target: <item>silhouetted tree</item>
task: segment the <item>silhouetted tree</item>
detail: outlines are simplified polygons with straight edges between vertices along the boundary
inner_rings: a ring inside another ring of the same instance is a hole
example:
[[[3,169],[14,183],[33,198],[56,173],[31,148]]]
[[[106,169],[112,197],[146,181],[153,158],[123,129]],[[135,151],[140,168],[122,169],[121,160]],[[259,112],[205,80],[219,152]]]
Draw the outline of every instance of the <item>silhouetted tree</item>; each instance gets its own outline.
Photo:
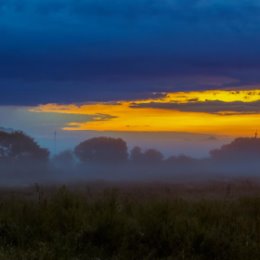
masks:
[[[22,132],[18,131],[14,132],[8,132],[0,131],[0,160],[5,161],[23,161],[30,160],[45,161],[47,160],[49,155],[49,151],[46,149],[41,148],[32,138]]]
[[[144,152],[142,152],[141,148],[137,146],[131,150],[130,156],[130,160],[133,162],[138,163],[150,163],[148,164],[154,163],[158,163],[163,161],[164,157],[161,152],[155,149],[149,149]]]
[[[145,162],[154,163],[158,163],[163,161],[164,157],[161,152],[155,149],[149,149],[144,152],[143,157]]]
[[[244,161],[256,161],[260,160],[260,139],[256,138],[239,138],[228,144],[223,146],[219,149],[212,150],[210,153],[212,159],[216,160],[227,161],[235,161],[239,162]]]
[[[75,162],[75,156],[72,150],[67,150],[60,153],[53,158],[53,162],[56,166],[64,168],[69,167],[71,167]]]
[[[118,139],[106,137],[96,137],[98,138],[93,138],[83,142],[78,145],[75,149],[75,153],[78,158],[83,162],[123,162],[127,160],[128,159],[127,146],[126,142],[123,140],[119,138]]]
[[[130,161],[135,162],[143,162],[144,158],[144,155],[140,147],[136,146],[131,150],[130,155]]]

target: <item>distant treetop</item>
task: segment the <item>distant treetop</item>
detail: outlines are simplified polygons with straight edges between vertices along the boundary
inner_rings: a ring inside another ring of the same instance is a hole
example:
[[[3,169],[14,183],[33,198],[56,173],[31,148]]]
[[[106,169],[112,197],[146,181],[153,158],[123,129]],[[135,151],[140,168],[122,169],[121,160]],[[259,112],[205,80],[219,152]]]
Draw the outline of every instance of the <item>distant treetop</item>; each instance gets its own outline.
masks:
[[[8,132],[4,131],[0,131],[0,160],[32,160],[45,161],[47,160],[49,155],[49,151],[46,149],[42,148],[29,136],[20,131]]]
[[[125,141],[119,138],[101,137],[96,137],[98,138],[93,138],[85,141],[79,144],[75,149],[75,153],[78,158],[83,162],[122,162],[127,161],[128,158],[127,145]]]
[[[249,161],[256,160],[260,160],[260,139],[258,138],[237,138],[229,144],[223,145],[220,149],[216,149],[211,151],[210,154],[213,159],[229,161],[240,160],[238,161],[244,160]]]

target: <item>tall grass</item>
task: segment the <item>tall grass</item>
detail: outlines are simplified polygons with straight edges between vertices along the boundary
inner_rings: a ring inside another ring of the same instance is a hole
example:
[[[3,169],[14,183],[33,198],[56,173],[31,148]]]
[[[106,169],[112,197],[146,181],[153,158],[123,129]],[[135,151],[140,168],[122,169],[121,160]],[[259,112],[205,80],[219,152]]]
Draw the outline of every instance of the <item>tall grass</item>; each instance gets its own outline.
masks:
[[[143,198],[141,194],[126,195],[114,189],[108,189],[98,194],[72,191],[64,187],[48,194],[43,194],[40,187],[36,187],[35,197],[26,198],[25,196],[15,195],[1,196],[0,203],[0,260],[49,260],[66,259],[71,260],[104,259],[154,259],[225,260],[229,259],[240,260],[260,260],[260,197],[254,197],[228,200],[223,198],[194,200],[168,197],[147,197]]]

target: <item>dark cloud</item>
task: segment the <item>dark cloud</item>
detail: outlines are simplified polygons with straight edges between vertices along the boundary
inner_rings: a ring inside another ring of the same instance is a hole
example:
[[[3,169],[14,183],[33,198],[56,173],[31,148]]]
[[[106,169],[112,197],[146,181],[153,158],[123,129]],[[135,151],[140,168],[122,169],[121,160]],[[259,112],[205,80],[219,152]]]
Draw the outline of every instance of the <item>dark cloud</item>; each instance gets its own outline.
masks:
[[[243,102],[239,101],[235,102],[226,102],[215,100],[217,101],[208,101],[202,102],[194,101],[190,101],[186,103],[179,103],[175,102],[163,103],[158,102],[144,103],[138,104],[134,103],[130,106],[133,108],[157,108],[161,109],[174,110],[186,112],[202,112],[216,114],[223,114],[227,115],[238,114],[253,114],[260,113],[260,101],[250,102]]]
[[[187,78],[202,76],[206,78],[231,78],[236,80],[236,87],[260,83],[260,63],[258,58],[260,54],[260,15],[260,1],[186,0],[116,0],[112,1],[98,0],[0,0],[0,87],[1,91],[0,104],[35,104],[53,101],[60,102],[80,102],[95,99],[123,98],[136,95],[141,96],[148,93],[187,89],[203,89],[216,87],[215,81],[186,81]],[[219,88],[226,87],[226,83],[218,84]]]
[[[43,15],[56,15],[62,13],[73,16],[83,15],[83,19],[86,15],[97,16],[110,16],[114,17],[117,16],[130,18],[148,16],[162,16],[169,15],[172,19],[176,20],[180,19],[186,21],[202,20],[207,19],[220,21],[220,15],[222,15],[222,20],[237,20],[240,22],[251,20],[258,18],[258,13],[260,6],[258,1],[250,1],[243,0],[238,2],[236,1],[225,1],[219,0],[215,1],[193,0],[166,0],[162,1],[152,0],[126,0],[122,1],[116,0],[112,1],[96,0],[82,0],[78,1],[70,0],[33,0],[1,0],[0,5],[1,11],[26,12],[31,11],[38,12]]]

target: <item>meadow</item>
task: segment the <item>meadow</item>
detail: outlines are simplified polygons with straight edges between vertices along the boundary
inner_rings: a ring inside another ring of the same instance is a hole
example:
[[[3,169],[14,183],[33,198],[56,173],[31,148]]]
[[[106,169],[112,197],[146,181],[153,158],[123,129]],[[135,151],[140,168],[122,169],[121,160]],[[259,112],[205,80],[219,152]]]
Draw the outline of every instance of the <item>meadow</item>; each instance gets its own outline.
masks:
[[[190,183],[183,184],[145,183],[98,183],[78,184],[60,187],[48,186],[41,187],[37,184],[24,188],[1,188],[0,193],[0,260],[52,260],[123,259],[191,259],[195,260],[260,259],[260,191],[258,181],[239,180],[230,182]]]

